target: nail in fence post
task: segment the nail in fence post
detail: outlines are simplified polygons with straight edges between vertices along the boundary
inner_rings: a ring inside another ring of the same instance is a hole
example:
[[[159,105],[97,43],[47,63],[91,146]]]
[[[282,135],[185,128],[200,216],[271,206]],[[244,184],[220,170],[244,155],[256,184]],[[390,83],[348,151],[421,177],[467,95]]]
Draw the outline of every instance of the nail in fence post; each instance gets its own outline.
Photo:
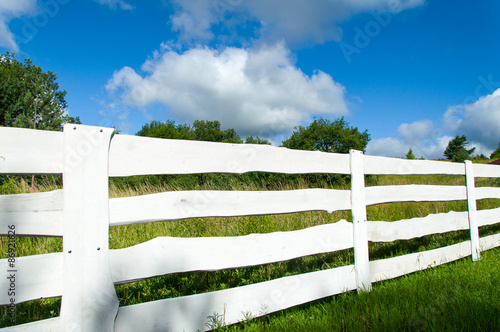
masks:
[[[364,174],[364,167],[363,152],[355,150],[350,150],[351,187],[351,207],[353,222],[353,234],[354,250],[355,266],[356,286],[358,292],[371,291],[371,287],[369,261],[367,223]]]
[[[63,277],[64,283],[60,319],[60,331],[114,331],[114,322],[118,309],[118,301],[110,271],[108,258],[109,244],[108,154],[113,129],[87,126],[77,126],[65,124],[64,130],[63,203],[64,208],[63,251]]]
[[[471,160],[465,161],[466,184],[468,211],[469,226],[470,228],[471,248],[472,258],[474,262],[480,259],[480,254],[479,237],[477,216],[477,212],[475,190],[475,185],[473,169],[473,165]]]

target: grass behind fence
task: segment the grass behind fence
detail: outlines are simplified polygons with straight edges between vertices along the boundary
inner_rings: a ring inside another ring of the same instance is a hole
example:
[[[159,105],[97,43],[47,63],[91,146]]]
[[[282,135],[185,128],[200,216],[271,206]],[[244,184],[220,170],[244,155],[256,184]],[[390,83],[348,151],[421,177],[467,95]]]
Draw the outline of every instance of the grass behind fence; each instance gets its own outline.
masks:
[[[473,291],[487,294],[483,301],[498,302],[500,251],[494,250],[483,254],[482,261],[472,264],[469,257],[459,262],[385,282],[375,284],[373,292],[359,297],[353,292],[257,319],[225,329],[274,330],[302,330],[306,329],[325,330],[399,330],[440,330],[449,312],[459,314],[458,309],[449,310],[454,301],[473,301],[460,294],[454,284],[446,282],[447,271],[457,276]],[[283,262],[247,268],[210,272],[194,272],[168,275],[115,287],[121,306],[166,298],[207,292],[265,281],[280,277],[336,267],[353,263],[353,249],[305,257]],[[338,211],[331,214],[323,212],[307,212],[284,215],[275,215],[222,218],[197,218],[172,222],[150,223],[110,228],[110,248],[115,249],[127,247],[161,236],[192,237],[205,236],[236,236],[249,234],[296,230],[345,219],[351,222],[350,211]],[[432,235],[405,241],[398,241],[387,243],[369,243],[370,259],[374,260],[441,247],[470,239],[468,230]],[[467,210],[466,202],[392,203],[367,207],[368,219],[390,221],[426,216],[433,213]],[[181,181],[170,184],[152,181],[134,183],[133,187],[119,180],[110,182],[110,197],[119,197],[141,195],[172,190],[221,189],[209,181],[201,186],[195,183],[193,188]],[[463,177],[442,175],[424,176],[390,176],[367,176],[366,185],[438,184],[443,185],[464,185]],[[59,316],[60,298],[27,302],[17,305],[17,324]],[[62,239],[46,237],[17,237],[18,256],[23,256],[62,251]],[[3,194],[26,192],[50,191],[61,187],[60,179],[41,176],[33,190],[25,181],[16,179],[7,182],[1,189]],[[297,180],[291,184],[276,182],[275,186],[263,188],[257,185],[233,181],[231,185],[233,190],[284,190],[309,187]],[[481,325],[487,330],[492,326],[500,330],[500,322],[488,318],[488,314],[498,312],[498,308],[494,305],[482,316],[470,309],[469,314],[473,313],[490,321]],[[416,292],[420,284],[426,286],[427,295],[406,297],[399,302],[387,300],[388,297]],[[500,207],[500,200],[479,200],[477,209],[487,209]],[[476,186],[499,186],[499,179],[476,179]],[[500,225],[479,228],[481,236],[500,232]],[[457,298],[447,302],[443,299],[435,298],[431,294],[447,294]],[[0,317],[0,327],[9,325],[5,309]],[[221,317],[215,314],[211,317],[214,328],[222,324]],[[479,269],[486,269],[469,283],[470,276],[462,273],[473,273]],[[452,317],[453,326],[460,327],[461,317]],[[338,189],[348,189],[349,185],[343,183],[333,188]],[[0,247],[2,258],[6,250],[6,244],[2,242]],[[446,311],[447,315],[435,314],[437,309]],[[415,309],[406,314],[407,306]],[[325,183],[323,187],[332,187]]]

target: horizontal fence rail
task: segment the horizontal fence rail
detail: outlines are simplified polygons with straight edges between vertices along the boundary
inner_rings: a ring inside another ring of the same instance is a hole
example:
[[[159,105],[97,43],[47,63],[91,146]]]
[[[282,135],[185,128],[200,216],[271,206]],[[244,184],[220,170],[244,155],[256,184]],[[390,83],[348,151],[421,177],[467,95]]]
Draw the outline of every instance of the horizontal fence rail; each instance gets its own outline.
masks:
[[[110,199],[110,226],[126,225],[135,223],[205,217],[224,217],[253,215],[280,214],[309,211],[325,211],[329,213],[339,210],[347,210],[351,208],[349,191],[343,190],[317,189],[304,189],[300,190],[274,191],[183,191]]]
[[[479,238],[478,227],[500,223],[500,208],[476,210],[476,200],[500,199],[500,187],[475,187],[474,178],[500,178],[500,166],[403,159],[367,156],[358,151],[342,154],[292,150],[270,146],[170,140],[111,134],[112,129],[77,125],[65,125],[63,133],[0,127],[0,174],[63,174],[65,188],[51,192],[0,196],[0,235],[7,235],[8,225],[16,224],[16,236],[58,236],[63,238],[63,252],[15,258],[18,269],[16,303],[62,296],[61,317],[5,328],[6,331],[106,330],[123,331],[149,330],[178,331],[207,330],[208,316],[220,314],[225,324],[230,324],[351,290],[369,291],[372,283],[404,275],[470,256],[477,261],[481,251],[500,246],[500,233]],[[114,286],[163,275],[195,271],[213,271],[261,265],[349,249],[354,250],[354,264],[281,278],[235,288],[119,307]],[[109,227],[195,218],[280,214],[314,211],[350,211],[354,222],[344,220],[294,231],[223,237],[182,238],[160,237],[127,248],[108,250]],[[267,172],[289,174],[327,173],[351,175],[351,190],[305,189],[270,191],[226,191],[206,190],[178,191],[109,199],[108,177],[156,174],[239,173]],[[457,231],[469,229],[471,240],[444,247],[378,260],[368,260],[368,242],[389,242]],[[400,220],[367,220],[366,206],[391,203],[467,201],[467,211],[430,214],[424,217]],[[465,186],[425,185],[398,185],[365,187],[364,175],[385,175],[419,175],[442,174],[466,177]],[[10,297],[4,291],[0,295],[0,305],[10,305]],[[9,270],[8,259],[0,259],[0,270]],[[0,289],[8,289],[8,279],[0,279]]]
[[[248,172],[271,172],[292,174],[311,173],[330,173],[349,174],[349,159],[347,155],[332,153],[328,154],[310,151],[294,151],[283,148],[264,145],[236,144],[205,142],[164,139],[118,135],[113,139],[109,157],[110,161],[109,176],[124,176],[154,174],[182,174],[205,173],[233,173],[240,174]]]

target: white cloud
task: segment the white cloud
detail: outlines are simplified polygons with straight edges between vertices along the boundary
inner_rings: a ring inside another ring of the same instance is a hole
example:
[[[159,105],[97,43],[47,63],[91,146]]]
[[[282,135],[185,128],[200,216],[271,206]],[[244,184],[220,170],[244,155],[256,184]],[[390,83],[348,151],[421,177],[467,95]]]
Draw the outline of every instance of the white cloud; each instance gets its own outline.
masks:
[[[222,51],[206,48],[197,48],[181,53],[168,49],[142,65],[143,76],[127,66],[114,73],[106,87],[109,93],[116,96],[127,104],[142,107],[157,103],[163,104],[185,121],[202,120],[220,120],[223,126],[234,128],[243,136],[251,134],[266,137],[281,133],[288,133],[302,121],[308,121],[313,114],[347,115],[348,110],[344,97],[345,89],[341,84],[334,82],[329,75],[319,71],[310,76],[306,75],[294,65],[289,51],[281,44],[254,49],[227,48]]]
[[[443,126],[456,135],[466,135],[468,141],[473,142],[478,145],[483,146],[485,152],[491,151],[497,148],[500,141],[500,88],[493,92],[493,93],[480,98],[474,103],[449,107],[443,118]]]
[[[170,18],[173,30],[181,33],[181,39],[188,40],[193,39],[199,41],[204,41],[212,39],[214,35],[211,31],[211,26],[218,21],[216,1],[196,0],[183,1],[181,0],[174,0],[173,2],[179,4],[179,9]]]
[[[383,156],[392,157],[400,157],[405,156],[409,149],[409,147],[406,143],[399,139],[390,137],[385,137],[387,138],[374,139],[369,142],[367,148],[366,153],[369,155]]]
[[[411,124],[404,123],[399,126],[397,137],[391,137],[372,140],[367,147],[367,154],[388,156],[401,157],[411,148],[416,156],[423,156],[428,159],[443,158],[443,153],[451,139],[457,136],[465,135],[469,143],[468,148],[475,147],[474,154],[488,156],[497,148],[500,141],[500,88],[490,94],[482,97],[474,103],[461,105],[450,106],[443,115],[440,128],[436,127],[430,120],[418,121]]]
[[[16,18],[23,16],[31,16],[37,11],[37,7],[36,0],[17,0],[13,1],[0,1],[0,46],[1,46],[14,51],[18,51],[19,48],[16,42],[15,37],[8,27],[8,23],[11,19]]]
[[[124,10],[130,10],[134,8],[133,6],[129,4],[122,0],[93,0],[101,4],[106,5],[113,9],[120,8]]]
[[[414,122],[410,124],[404,123],[399,126],[397,131],[398,133],[397,137],[390,137],[371,140],[367,147],[367,154],[374,155],[378,155],[392,157],[404,157],[411,147],[415,157],[423,157],[427,159],[436,159],[443,158],[443,153],[449,141],[452,137],[444,135],[438,136],[439,131],[435,126],[433,122],[429,120],[423,120]]]
[[[261,37],[273,41],[284,39],[289,45],[322,43],[333,40],[340,40],[342,33],[338,25],[358,13],[374,11],[397,13],[403,10],[416,7],[424,4],[425,0],[331,0],[318,0],[312,3],[301,0],[217,0],[213,1],[195,0],[175,0],[177,11],[171,18],[172,26],[175,31],[180,31],[185,39],[209,39],[213,37],[211,29],[214,24],[234,25],[235,15],[240,23],[248,21],[256,22],[260,28],[256,37]]]

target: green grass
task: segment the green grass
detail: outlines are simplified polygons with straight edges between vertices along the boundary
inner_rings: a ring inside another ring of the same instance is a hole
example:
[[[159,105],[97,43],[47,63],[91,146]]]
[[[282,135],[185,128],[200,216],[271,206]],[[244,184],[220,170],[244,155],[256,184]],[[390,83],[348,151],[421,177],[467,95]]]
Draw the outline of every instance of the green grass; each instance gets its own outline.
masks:
[[[353,292],[347,293],[248,321],[240,324],[219,328],[223,331],[500,331],[500,248],[483,252],[481,261],[471,263],[470,258],[401,277],[397,279],[374,284],[373,289],[370,293],[357,294]]]
[[[482,261],[472,263],[470,258],[393,280],[375,284],[372,293],[359,295],[351,292],[232,326],[222,330],[247,330],[264,331],[285,330],[298,331],[307,330],[406,330],[410,331],[433,330],[500,330],[498,310],[500,282],[500,251],[496,249],[482,253]],[[245,268],[211,272],[195,272],[167,275],[115,287],[121,306],[168,298],[201,293],[261,282],[281,277],[353,264],[353,249],[305,257],[278,263]],[[331,214],[315,211],[285,215],[255,216],[224,218],[199,218],[170,222],[138,224],[111,228],[109,244],[112,249],[124,248],[162,236],[190,237],[211,236],[234,236],[301,229],[345,219],[351,222],[350,211],[338,211]],[[468,240],[469,231],[459,231],[388,243],[369,243],[371,261],[440,247]],[[466,202],[392,203],[367,207],[368,219],[390,221],[426,216],[433,213],[467,210]],[[141,195],[170,190],[221,189],[210,183],[191,188],[179,179],[174,185],[148,182],[128,186],[122,182],[110,184],[110,197]],[[367,176],[366,185],[438,184],[443,185],[464,185],[463,177],[438,175],[428,176],[389,176]],[[59,316],[60,298],[33,301],[17,305],[17,324]],[[17,257],[62,251],[62,239],[54,237],[17,237]],[[60,180],[42,176],[33,190],[25,182],[13,179],[0,188],[2,194],[53,190],[61,187]],[[237,182],[233,177],[231,188],[238,190],[295,189],[307,186],[299,181],[270,188]],[[480,200],[477,209],[499,208],[500,200]],[[480,228],[480,236],[500,233],[500,224]],[[498,179],[476,179],[476,186],[500,186]],[[6,308],[1,308],[0,327],[9,326]],[[0,243],[0,257],[5,257],[6,240]],[[214,326],[220,323],[220,317],[212,316]],[[343,183],[335,189],[348,189]],[[461,290],[457,285],[463,285],[465,290]]]

